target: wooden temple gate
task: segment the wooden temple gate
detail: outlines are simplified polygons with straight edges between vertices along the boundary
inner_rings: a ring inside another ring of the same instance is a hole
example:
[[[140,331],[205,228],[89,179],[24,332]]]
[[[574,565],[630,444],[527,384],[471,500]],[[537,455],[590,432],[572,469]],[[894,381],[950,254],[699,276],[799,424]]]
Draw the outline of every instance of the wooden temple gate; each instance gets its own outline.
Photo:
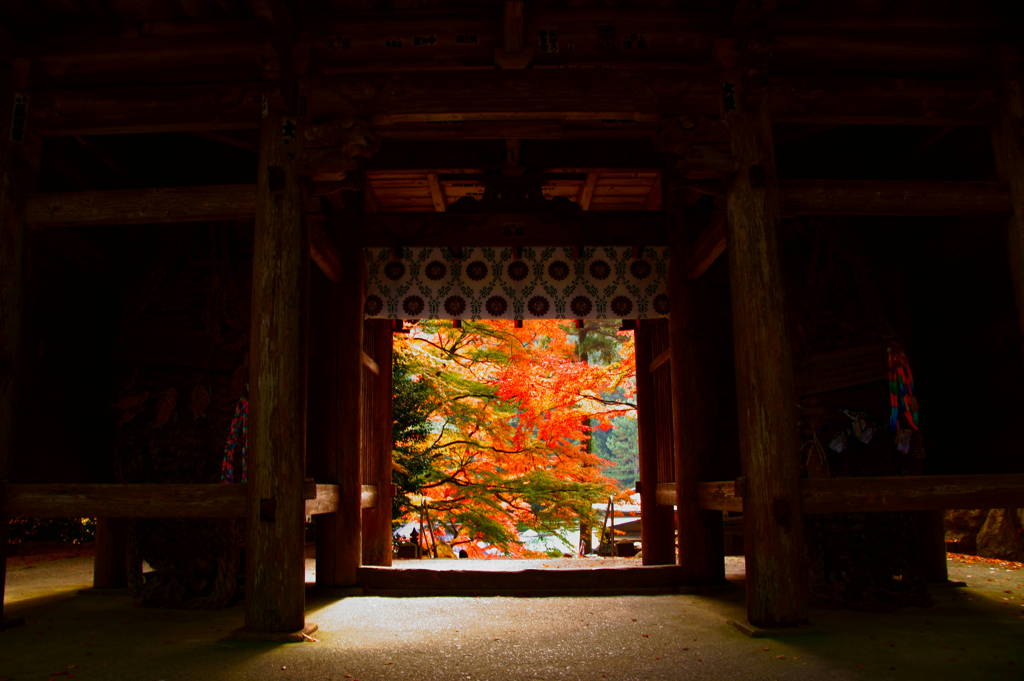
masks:
[[[390,325],[363,319],[362,247],[660,245],[672,248],[669,321],[639,324],[638,338],[645,557],[648,563],[679,562],[683,584],[714,583],[722,578],[721,511],[744,512],[749,621],[759,625],[795,625],[807,620],[804,515],[839,511],[926,510],[1024,505],[1024,476],[1014,474],[801,479],[793,362],[778,234],[783,216],[1005,216],[1017,315],[1024,321],[1024,126],[1019,47],[1006,17],[965,6],[961,18],[871,13],[871,1],[845,19],[821,19],[797,3],[705,2],[702,10],[573,8],[506,0],[503,11],[439,8],[402,15],[361,11],[359,3],[333,0],[306,14],[276,2],[183,2],[178,16],[90,17],[84,2],[25,0],[4,11],[0,177],[0,515],[101,517],[96,584],[117,584],[118,517],[244,518],[247,522],[246,628],[259,632],[297,632],[304,628],[303,525],[306,514],[317,519],[317,581],[333,588],[359,585],[359,566],[390,562]],[[17,430],[22,396],[30,393],[24,326],[29,236],[45,229],[253,220],[249,481],[239,485],[20,482],[9,478],[13,458],[31,456]],[[773,135],[777,126],[991,128],[1001,176],[996,180],[781,178]],[[35,191],[47,143],[73,138],[188,133],[244,147],[237,131],[258,131],[257,182]],[[523,164],[554,174],[582,173],[578,213],[553,218],[532,212],[451,214],[440,176],[478,173],[484,165],[469,140],[519,152],[519,141],[540,141]],[[737,438],[722,434],[723,401],[720,337],[713,333],[718,288],[703,283],[727,253]],[[599,211],[599,168],[655,169],[661,190],[628,213]],[[422,168],[429,205],[401,215],[374,188],[372,170]],[[722,461],[736,458],[742,475],[722,483]],[[51,27],[51,14],[68,22],[62,30]],[[673,524],[678,528],[680,551],[672,548]],[[107,22],[98,35],[83,26]]]

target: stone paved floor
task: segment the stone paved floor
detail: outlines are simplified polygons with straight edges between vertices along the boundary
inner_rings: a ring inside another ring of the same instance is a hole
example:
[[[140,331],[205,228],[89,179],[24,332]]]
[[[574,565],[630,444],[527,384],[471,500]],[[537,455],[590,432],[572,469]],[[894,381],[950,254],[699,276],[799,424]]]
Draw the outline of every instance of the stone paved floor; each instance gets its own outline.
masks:
[[[0,681],[176,680],[337,681],[488,679],[610,679],[905,680],[1021,681],[1024,677],[1024,570],[998,564],[950,561],[950,578],[968,581],[969,587],[933,589],[934,606],[881,613],[813,610],[811,628],[775,638],[749,638],[727,623],[743,615],[741,590],[735,587],[715,596],[682,595],[536,598],[474,597],[389,598],[364,596],[335,599],[310,593],[308,619],[320,626],[315,642],[283,644],[224,640],[243,621],[241,605],[218,611],[157,610],[135,607],[127,595],[79,595],[76,590],[90,583],[89,557],[84,556],[10,567],[7,612],[25,616],[26,624],[0,633]]]

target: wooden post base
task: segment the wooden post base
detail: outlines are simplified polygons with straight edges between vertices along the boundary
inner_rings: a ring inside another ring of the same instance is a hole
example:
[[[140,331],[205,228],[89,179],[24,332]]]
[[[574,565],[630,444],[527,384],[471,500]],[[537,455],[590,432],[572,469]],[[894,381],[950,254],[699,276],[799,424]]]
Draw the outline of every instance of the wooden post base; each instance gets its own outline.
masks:
[[[311,635],[319,629],[317,624],[306,622],[302,629],[294,631],[272,632],[257,631],[244,627],[233,632],[226,640],[232,641],[256,641],[279,642],[317,642]]]
[[[795,626],[763,627],[752,624],[746,620],[729,620],[730,624],[742,633],[752,638],[775,638],[787,636],[814,634],[822,633],[820,629],[804,624]]]

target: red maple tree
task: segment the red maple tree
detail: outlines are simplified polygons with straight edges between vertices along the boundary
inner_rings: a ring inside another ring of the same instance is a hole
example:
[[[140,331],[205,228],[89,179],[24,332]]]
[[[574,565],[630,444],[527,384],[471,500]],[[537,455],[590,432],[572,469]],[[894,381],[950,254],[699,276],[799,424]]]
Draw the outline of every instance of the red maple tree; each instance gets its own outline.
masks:
[[[526,321],[521,329],[510,321],[464,322],[459,329],[445,321],[429,321],[415,325],[407,337],[396,341],[396,352],[407,365],[408,376],[401,379],[427,384],[430,393],[427,433],[416,443],[397,443],[409,458],[416,458],[420,472],[403,507],[407,519],[415,519],[426,510],[436,535],[445,537],[454,550],[464,549],[472,557],[488,555],[525,555],[518,534],[527,528],[543,533],[559,533],[592,517],[592,505],[614,491],[610,480],[601,470],[607,463],[589,450],[589,434],[594,428],[611,429],[613,418],[636,414],[631,400],[635,389],[632,334],[624,333],[614,339],[614,361],[595,365],[581,359],[575,332],[569,324],[553,320]]]

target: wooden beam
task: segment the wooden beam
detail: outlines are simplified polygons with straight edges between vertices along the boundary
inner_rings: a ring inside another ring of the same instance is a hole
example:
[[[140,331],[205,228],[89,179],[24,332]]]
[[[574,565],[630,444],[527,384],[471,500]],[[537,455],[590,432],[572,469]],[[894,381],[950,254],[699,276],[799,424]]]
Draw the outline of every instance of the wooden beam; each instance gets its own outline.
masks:
[[[1011,211],[1010,197],[1006,186],[998,183],[981,182],[875,180],[809,180],[787,179],[780,182],[783,213],[788,216],[805,215],[857,215],[928,216],[969,216],[1008,215]]]
[[[829,513],[875,511],[905,511],[1018,507],[1024,505],[1024,474],[1009,475],[966,475],[877,477],[873,478],[824,478],[806,479],[801,482],[805,513]]]
[[[655,496],[658,506],[674,506],[676,502],[676,482],[664,482],[657,484]]]
[[[479,595],[596,595],[679,592],[680,569],[673,565],[608,568],[500,570],[432,569],[365,567],[359,570],[360,583],[369,593],[383,595],[450,596],[454,594]]]
[[[667,220],[662,212],[639,211],[556,215],[535,214],[470,214],[448,213],[370,214],[362,233],[363,245],[388,245],[394,240],[411,245],[437,239],[443,234],[449,242],[469,235],[492,245],[579,243],[581,235],[587,243],[666,243]],[[256,191],[254,185],[212,185],[191,187],[174,187],[31,194],[25,206],[25,220],[34,228],[229,221],[251,218],[255,213]],[[788,215],[837,215],[976,216],[1008,214],[1013,210],[1007,186],[995,182],[789,179],[780,181],[783,210]],[[687,255],[691,279],[699,277],[725,249],[724,224],[716,223],[698,238]],[[313,251],[331,278],[338,268],[332,243],[314,223],[309,230]]]
[[[212,185],[192,187],[175,187],[57,193],[30,194],[26,207],[26,220],[33,229],[74,227],[201,222],[222,222],[252,219],[255,215],[256,185]],[[340,281],[340,261],[336,246],[324,228],[322,216],[308,215],[309,248],[311,257],[328,279],[335,282]]]
[[[698,485],[698,495],[701,508],[709,510],[734,512],[739,513],[743,512],[743,498],[737,491],[737,481],[720,481],[718,482],[703,482]]]
[[[245,518],[247,485],[169,483],[165,484],[101,483],[16,483],[6,485],[6,502],[1,511],[13,515],[36,518],[55,518],[102,517],[111,519],[126,518]],[[329,484],[314,484],[314,493],[305,500],[305,515],[332,513],[337,509],[338,486]],[[377,504],[377,489],[371,485],[363,485],[360,501],[365,509]]]
[[[434,111],[374,114],[371,118],[372,125],[379,128],[407,124],[464,122],[469,121],[483,122],[528,121],[556,121],[570,123],[585,123],[607,121],[625,121],[637,123],[657,123],[660,119],[656,113],[615,108],[588,110],[576,110],[586,103],[582,99],[573,110],[549,108],[533,111],[523,111],[511,105],[502,109],[480,110],[468,107],[457,109]]]
[[[511,51],[540,39],[542,29],[553,34],[544,46],[542,65],[606,68],[610,62],[679,68],[679,63],[707,63],[713,38],[729,29],[727,13],[671,10],[533,7],[525,21],[514,5],[502,15],[484,8],[362,12],[344,16],[318,15],[308,28],[299,47],[312,51],[325,70],[404,70],[493,68],[495,48]],[[275,14],[264,0],[254,0],[256,21],[223,20],[149,21],[117,30],[108,24],[76,25],[73,34],[47,24],[45,33],[22,33],[11,49],[16,54],[35,58],[57,73],[74,65],[76,59],[101,66],[122,63],[125,70],[140,62],[148,70],[158,70],[162,60],[178,67],[194,51],[191,65],[210,65],[226,59],[257,58],[268,51],[270,16]],[[977,16],[898,20],[871,15],[858,19],[833,20],[807,16],[773,17],[761,22],[763,32],[775,40],[759,40],[764,49],[795,57],[820,54],[849,61],[868,58],[893,61],[892,68],[926,58],[952,60],[973,52],[1006,29],[996,21],[983,22]]]
[[[299,175],[297,171],[299,120],[273,108],[265,117],[261,131],[256,220],[254,235],[250,359],[249,483],[245,628],[258,632],[294,632],[304,629],[304,536],[305,502],[303,498],[306,433],[306,410],[304,312],[306,301],[308,248]]]
[[[360,504],[362,509],[373,509],[379,507],[380,491],[379,485],[369,484],[363,484],[361,487]]]
[[[442,213],[446,211],[447,205],[444,194],[444,190],[439,181],[437,173],[427,173],[428,184],[432,202],[434,206],[435,211]]]
[[[218,484],[42,483],[6,484],[6,501],[5,512],[13,516],[52,518],[103,517],[110,518],[245,518],[247,488],[245,484],[226,485]]]
[[[917,476],[849,477],[804,479],[800,482],[804,514],[918,511],[953,509],[975,509],[1017,507],[1024,505],[1024,475],[1018,474],[1000,475],[941,475]],[[702,482],[699,488],[700,502],[703,508],[723,511],[744,512],[744,504],[741,481]],[[669,490],[667,485],[662,495],[668,498]]]
[[[671,349],[667,348],[650,361],[648,371],[652,373],[671,361]]]
[[[809,33],[777,34],[763,45],[763,57],[773,71],[854,72],[907,73],[973,73],[984,70],[989,64],[990,48],[985,39],[969,41],[953,38],[945,40],[931,38],[919,39],[906,36],[885,36],[877,34],[845,35],[831,35],[821,31]]]
[[[234,83],[229,85],[173,85],[43,91],[34,96],[29,116],[34,129],[47,136],[74,135],[102,135],[254,129],[259,127],[261,103],[267,88],[263,84]]]
[[[770,78],[767,90],[774,124],[820,125],[825,126],[860,125],[900,125],[952,127],[989,124],[995,118],[997,106],[997,89],[994,83],[975,77],[958,79],[896,78],[882,76],[870,77],[846,77],[833,74],[826,77],[775,76]]]
[[[256,185],[211,185],[212,186],[177,187],[31,194],[26,207],[26,220],[34,228],[103,226],[112,225],[230,221],[252,218],[256,213]]]
[[[472,214],[448,213],[367,214],[358,238],[360,243],[367,247],[402,246],[512,246],[519,245],[540,246],[615,245],[641,244],[654,246],[667,244],[667,220],[664,214],[652,212],[590,212],[583,214],[546,214],[542,213],[496,214],[488,213]]]
[[[588,172],[584,183],[581,188],[578,203],[580,207],[583,211],[589,211],[599,175],[597,172]]]
[[[738,169],[727,191],[727,233],[732,307],[739,436],[742,465],[748,484],[744,517],[748,620],[758,626],[793,626],[806,621],[808,604],[807,573],[799,492],[800,462],[794,453],[799,451],[793,372],[777,233],[780,221],[771,129],[764,107],[744,90],[744,84],[737,78],[735,108],[726,115]]]
[[[584,233],[597,244],[621,242],[665,243],[666,218],[663,213],[649,211],[554,215],[536,214],[369,214],[362,239],[367,246],[386,245],[395,240],[429,241],[442,233],[455,242],[475,231],[475,237],[495,246],[527,243],[554,244],[562,240],[576,240]],[[35,228],[189,222],[212,222],[252,218],[255,212],[256,188],[251,183],[181,187],[156,187],[31,194],[25,209],[26,220]],[[891,180],[861,180],[787,179],[780,182],[783,212],[787,215],[940,215],[962,216],[1010,214],[1012,207],[1008,186],[997,182]],[[724,224],[714,224],[692,245],[688,257],[691,280],[705,272],[725,249]],[[333,280],[338,257],[324,231],[310,226],[310,243],[317,260]]]
[[[796,375],[797,394],[803,396],[834,391],[875,382],[888,382],[887,343],[874,343],[823,353],[808,355],[801,359]]]
[[[683,251],[687,279],[691,280],[698,279],[713,265],[726,249],[726,237],[725,214],[720,212],[712,220],[710,226],[701,233],[693,244]]]
[[[310,112],[313,117],[350,113],[353,101],[342,93],[355,93],[366,99],[355,102],[361,111],[369,115],[374,128],[379,131],[398,125],[479,121],[559,121],[567,123],[596,123],[611,121],[657,124],[674,108],[713,113],[717,110],[719,85],[712,73],[696,74],[681,79],[677,73],[646,72],[639,74],[629,69],[589,70],[532,70],[466,71],[453,78],[450,73],[396,73],[383,80],[376,75],[324,77],[311,95]]]
[[[385,139],[548,139],[584,135],[594,139],[652,137],[666,114],[717,115],[719,101],[716,79],[711,71],[686,78],[660,71],[608,70],[465,72],[454,78],[449,74],[394,74],[383,88],[380,78],[365,76],[325,77],[313,86],[311,105],[315,116],[349,115],[354,101],[363,115],[374,115],[375,132]],[[77,88],[36,92],[29,114],[33,128],[48,136],[183,132],[200,133],[257,128],[265,84],[235,81],[231,84]],[[993,120],[997,100],[995,87],[974,80],[925,82],[860,78],[816,79],[777,77],[769,89],[778,123],[831,125],[979,125]]]
[[[557,245],[641,243],[651,245],[666,243],[667,222],[663,213],[640,211],[557,215],[553,214],[443,214],[367,214],[360,238],[364,246],[461,244],[470,242],[481,245]],[[255,208],[255,188],[251,185],[212,186],[31,194],[26,207],[26,219],[33,228],[224,221],[252,218]],[[312,256],[332,282],[340,275],[339,255],[322,225],[315,217],[310,220],[309,236]]]
[[[308,516],[332,513],[337,511],[339,500],[339,490],[338,485],[332,484],[324,484],[320,483],[315,485],[315,497],[305,500],[305,514]]]
[[[495,68],[495,50],[500,46],[501,27],[498,13],[482,9],[463,7],[456,10],[441,10],[421,9],[411,12],[389,9],[382,13],[364,12],[342,17],[324,17],[304,38],[305,44],[317,60],[318,68],[322,73],[377,72],[444,70],[453,71]]]
[[[19,32],[20,43],[15,48],[19,54],[37,61],[40,80],[48,81],[78,77],[86,82],[102,75],[113,78],[120,74],[124,77],[148,72],[158,78],[161,71],[172,72],[204,67],[213,72],[218,65],[257,63],[271,52],[268,30],[255,22],[233,21],[207,22],[190,20],[179,22],[148,21],[131,27],[125,26],[120,30],[112,22],[89,24],[77,21],[72,28],[50,24],[41,33]]]
[[[374,130],[382,140],[404,142],[443,141],[456,142],[513,139],[563,141],[610,142],[645,142],[653,140],[657,133],[657,125],[649,122],[610,120],[567,123],[559,120],[534,120],[488,121],[473,120],[469,121],[450,121],[441,125],[434,123],[408,123],[379,127]]]
[[[334,241],[328,233],[324,224],[324,216],[318,215],[307,215],[310,256],[327,278],[332,282],[337,283],[341,282],[341,259]]]
[[[365,352],[362,352],[361,358],[363,366],[369,370],[373,375],[378,376],[380,373],[380,368],[375,360]]]

